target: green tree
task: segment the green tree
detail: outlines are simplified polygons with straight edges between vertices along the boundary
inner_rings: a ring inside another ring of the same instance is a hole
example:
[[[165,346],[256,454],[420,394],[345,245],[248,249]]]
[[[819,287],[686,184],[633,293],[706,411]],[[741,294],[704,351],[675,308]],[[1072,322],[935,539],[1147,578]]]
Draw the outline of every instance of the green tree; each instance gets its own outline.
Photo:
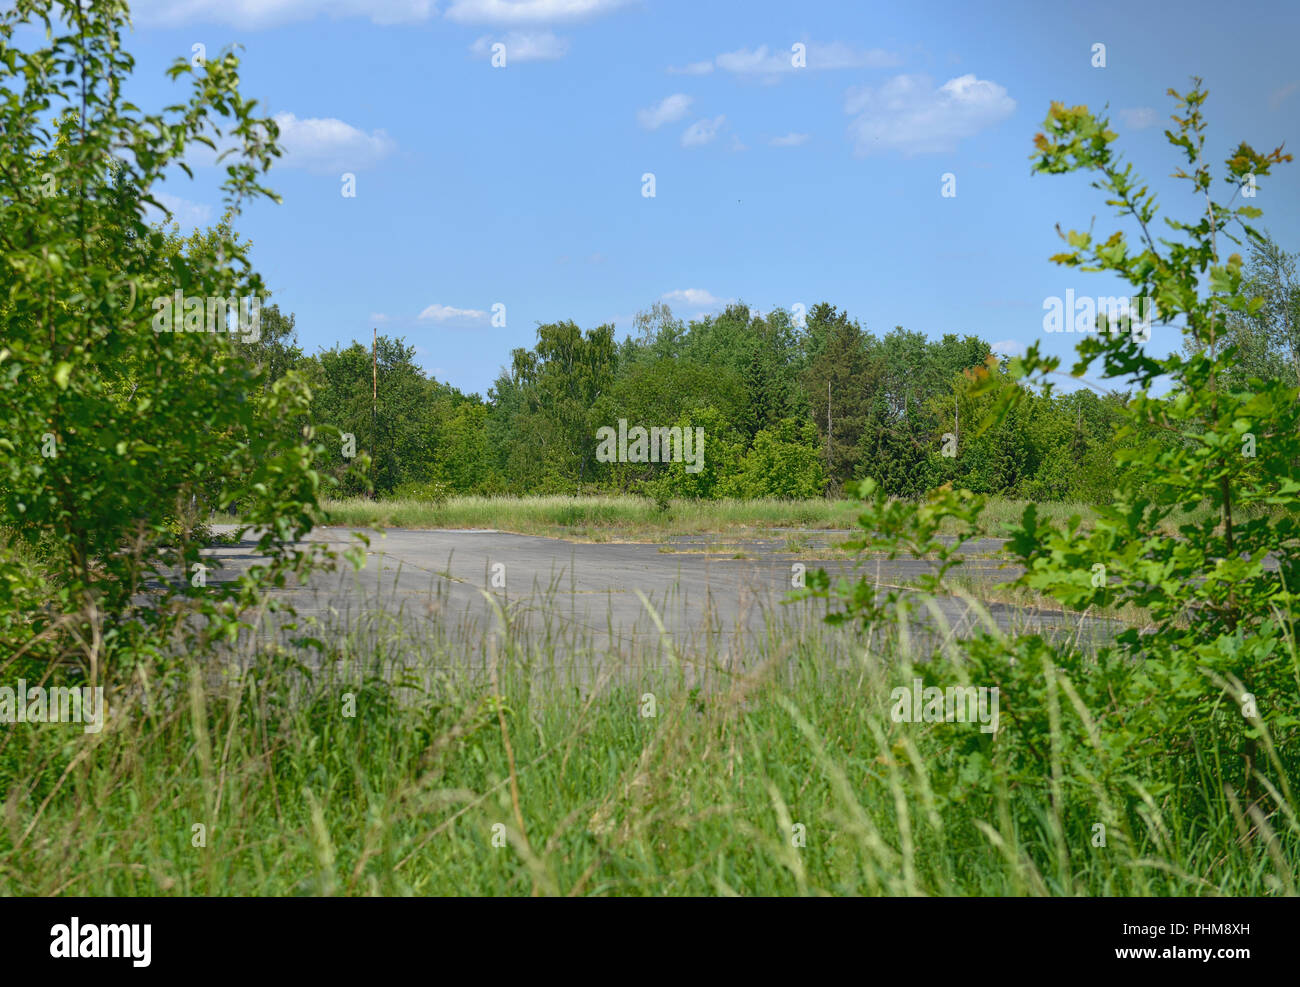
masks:
[[[1246,289],[1241,257],[1227,251],[1237,232],[1258,243],[1257,209],[1217,201],[1205,149],[1204,91],[1198,79],[1191,91],[1173,95],[1180,105],[1166,139],[1187,163],[1174,174],[1190,184],[1205,209],[1188,219],[1164,218],[1171,238],[1157,240],[1152,231],[1157,212],[1153,195],[1112,147],[1117,134],[1086,108],[1053,103],[1036,145],[1035,171],[1051,174],[1085,170],[1132,231],[1063,233],[1069,248],[1052,259],[1068,268],[1116,273],[1156,305],[1159,319],[1181,330],[1186,352],[1155,357],[1132,333],[1105,332],[1083,338],[1072,373],[1082,377],[1098,361],[1104,377],[1132,386],[1132,395],[1118,410],[1125,423],[1112,493],[1088,531],[1075,516],[1062,526],[1044,524],[1031,503],[1012,532],[1009,548],[1023,571],[1017,584],[1045,593],[1071,609],[1130,605],[1146,613],[1145,627],[1125,629],[1091,656],[1076,648],[1052,648],[1040,637],[993,634],[977,639],[950,673],[998,684],[1009,713],[1009,737],[995,750],[969,743],[957,756],[966,780],[1034,784],[1048,765],[1041,746],[1049,741],[1052,808],[1060,812],[1066,780],[1059,769],[1064,744],[1077,743],[1088,759],[1076,790],[1099,777],[1134,777],[1137,765],[1154,756],[1186,759],[1199,771],[1211,757],[1249,804],[1261,829],[1293,798],[1284,758],[1300,739],[1300,695],[1296,691],[1297,587],[1300,583],[1300,388],[1274,377],[1239,389],[1231,384],[1233,350],[1223,346],[1230,313],[1255,316],[1265,302]],[[965,539],[976,533],[981,497],[944,487],[919,504],[894,503],[878,485],[865,483],[860,548],[934,555],[938,564],[920,581],[924,590],[940,592]],[[875,620],[913,600],[900,590],[877,594],[868,581],[833,587],[823,571],[810,581],[811,595],[832,596],[844,605],[836,619]],[[1261,180],[1291,155],[1258,152],[1242,142],[1228,154],[1222,178],[1234,195],[1249,175]],[[1032,391],[989,378],[972,390],[999,395],[988,425],[1033,401]],[[1060,360],[1042,356],[1037,344],[1009,367],[1017,380],[1041,379],[1044,394]],[[1173,811],[1205,813],[1204,797],[1158,790],[1144,796],[1173,801]],[[1068,703],[1081,711],[1062,741],[1062,712]],[[1159,380],[1171,381],[1171,394],[1155,397],[1151,387]],[[942,526],[955,523],[956,543],[937,538]]]
[[[491,409],[476,395],[462,396],[451,388],[452,396],[441,400],[436,414],[435,475],[457,493],[498,493],[504,491],[504,478],[497,472],[489,444],[488,422]]]
[[[626,419],[630,426],[669,426],[681,423],[683,416],[699,409],[713,408],[722,422],[733,423],[743,416],[747,394],[739,375],[728,368],[706,367],[686,358],[665,358],[651,361],[641,360],[628,369],[596,403],[592,410],[592,421],[596,427],[604,425],[616,427],[620,419]],[[657,463],[613,463],[598,465],[597,474],[614,489],[630,491],[663,471]],[[693,480],[688,486],[699,486]],[[716,427],[711,418],[710,428]],[[675,492],[672,496],[686,496]]]
[[[260,181],[279,150],[275,122],[253,115],[254,104],[238,90],[238,60],[230,52],[211,59],[199,70],[180,58],[168,74],[191,79],[189,98],[157,114],[143,113],[123,97],[134,62],[121,46],[128,28],[125,4],[23,0],[0,14],[0,217],[0,287],[4,333],[0,355],[0,525],[44,551],[57,586],[33,585],[11,555],[0,556],[0,636],[8,653],[79,656],[94,677],[121,656],[131,660],[159,647],[170,630],[201,627],[208,633],[233,633],[239,610],[290,566],[308,563],[308,552],[293,547],[318,516],[319,477],[312,465],[319,448],[301,436],[289,442],[270,425],[303,413],[308,395],[292,374],[264,388],[265,374],[245,358],[232,334],[220,330],[210,299],[265,298],[265,287],[247,259],[247,246],[224,227],[182,245],[143,221],[147,207],[161,209],[153,190],[194,144],[225,141],[223,195],[231,217],[249,200],[274,196]],[[260,548],[270,561],[232,582],[206,583],[191,576],[201,544],[177,518],[204,487],[219,509],[240,501],[248,521],[260,526]],[[25,50],[18,43],[37,36],[23,27],[50,25],[43,47]],[[161,318],[178,293],[184,301],[177,323]]]
[[[368,479],[377,495],[390,492],[405,481],[427,479],[434,462],[434,423],[428,415],[434,388],[414,361],[415,349],[402,340],[380,335],[369,347],[355,340],[348,348],[334,347],[317,355],[308,377],[313,386],[312,413],[314,424],[335,429],[354,438],[355,451],[368,453],[372,462]],[[343,442],[330,450],[323,463],[344,483],[347,492],[358,493],[368,482],[345,456]]]
[[[749,438],[785,418],[803,413],[803,401],[797,379],[800,357],[797,337],[788,313],[776,309],[765,318],[756,317],[744,303],[735,303],[719,315],[692,323],[683,354],[699,365],[728,368],[739,376],[746,389],[746,405],[741,417],[733,424]]]
[[[1262,302],[1255,311],[1230,311],[1225,314],[1224,345],[1237,347],[1234,363],[1226,372],[1226,380],[1237,386],[1243,386],[1251,378],[1286,377],[1300,384],[1300,281],[1295,271],[1300,254],[1289,254],[1269,237],[1262,235],[1249,242],[1249,256],[1243,268],[1243,295]]]
[[[815,427],[807,420],[788,418],[760,432],[739,464],[737,471],[720,486],[721,495],[748,498],[804,499],[821,496],[826,482]]]
[[[683,322],[674,316],[669,305],[661,301],[655,301],[649,310],[638,312],[634,318],[634,325],[638,333],[637,339],[628,338],[620,345],[620,366],[629,367],[639,362],[679,358],[688,329]]]
[[[490,396],[503,412],[492,432],[504,454],[503,471],[512,488],[519,491],[573,489],[591,478],[595,461],[595,423],[592,409],[614,384],[618,363],[612,325],[603,325],[585,333],[570,321],[538,326],[538,340],[533,350],[514,349],[511,371],[500,375]]]
[[[279,380],[298,367],[303,358],[303,352],[297,344],[296,321],[293,313],[283,314],[277,304],[263,306],[261,314],[261,331],[258,341],[240,344],[248,347],[250,360],[264,372],[264,388],[269,389]]]
[[[818,433],[818,443],[824,451],[823,463],[831,483],[838,486],[850,479],[861,455],[865,435],[872,422],[872,406],[881,391],[882,364],[872,358],[874,339],[832,306],[824,303],[814,307],[809,319],[806,365],[801,375],[801,382],[807,398],[809,413]]]
[[[703,444],[692,445],[695,451],[702,449],[700,469],[692,471],[685,462],[655,464],[641,486],[645,492],[660,499],[712,499],[722,496],[738,496],[732,489],[745,446],[744,438],[736,429],[727,415],[712,406],[699,406],[685,411],[672,425],[685,431],[691,428],[695,437],[703,436]]]

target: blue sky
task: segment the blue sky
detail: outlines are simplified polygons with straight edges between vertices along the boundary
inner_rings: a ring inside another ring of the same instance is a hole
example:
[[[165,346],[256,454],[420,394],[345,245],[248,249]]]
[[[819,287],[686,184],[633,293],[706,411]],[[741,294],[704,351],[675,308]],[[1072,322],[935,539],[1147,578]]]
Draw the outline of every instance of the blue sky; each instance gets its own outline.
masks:
[[[830,301],[879,335],[897,324],[932,335],[972,332],[1011,350],[1039,339],[1064,354],[1078,337],[1043,334],[1043,299],[1066,294],[1117,294],[1116,283],[1056,267],[1045,259],[1060,248],[1053,225],[1109,231],[1118,225],[1084,176],[1030,176],[1030,145],[1052,99],[1110,108],[1125,154],[1161,194],[1160,206],[1187,214],[1195,199],[1168,176],[1177,163],[1162,133],[1173,104],[1164,91],[1200,74],[1208,87],[1209,148],[1216,163],[1242,138],[1262,150],[1300,148],[1300,3],[905,3],[622,0],[151,0],[134,4],[135,100],[152,109],[178,98],[162,71],[175,57],[241,44],[243,88],[279,117],[287,152],[270,177],[284,204],[257,204],[238,221],[277,303],[294,314],[307,351],[383,332],[407,337],[426,369],[466,391],[485,392],[514,347],[533,344],[536,324],[571,318],[586,329],[611,320],[626,334],[635,313],[661,298],[688,319],[738,298],[761,310]],[[1300,249],[1300,172],[1293,163],[1260,184],[1263,223],[1289,250]],[[214,221],[219,213],[215,171],[202,168],[166,187],[182,224]],[[1178,343],[1175,330],[1156,328],[1150,346],[1165,352]],[[356,175],[356,197],[341,195],[344,172]],[[945,172],[956,176],[956,197],[940,195]],[[505,305],[505,327],[491,325],[493,305]],[[655,197],[642,195],[644,173],[655,175]],[[1105,44],[1105,68],[1093,67],[1095,43]],[[492,65],[492,45],[504,44],[505,66]],[[803,44],[805,66],[793,66],[794,44]]]

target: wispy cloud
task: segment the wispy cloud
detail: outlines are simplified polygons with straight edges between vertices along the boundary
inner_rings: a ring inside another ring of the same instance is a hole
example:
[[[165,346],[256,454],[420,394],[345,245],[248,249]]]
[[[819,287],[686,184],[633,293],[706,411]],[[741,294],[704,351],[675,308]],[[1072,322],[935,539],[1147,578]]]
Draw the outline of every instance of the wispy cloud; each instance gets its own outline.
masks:
[[[730,303],[731,299],[723,299],[715,296],[707,290],[691,288],[692,289],[680,289],[668,292],[661,296],[661,301],[695,308],[706,309],[722,307]]]
[[[256,30],[277,27],[288,23],[308,21],[324,16],[334,19],[364,17],[379,25],[417,23],[431,19],[437,13],[435,0],[136,0],[131,5],[132,19],[140,26],[180,27],[202,23],[227,25],[246,30]]]
[[[805,42],[801,65],[796,65],[796,54],[792,46],[770,49],[766,44],[754,49],[743,48],[718,55],[715,60],[717,68],[739,75],[764,77],[770,81],[787,73],[806,70],[815,71],[872,68],[890,68],[902,64],[901,56],[879,48],[864,48],[841,42],[822,43]]]
[[[1141,130],[1151,128],[1157,121],[1157,111],[1149,107],[1138,107],[1136,108],[1127,108],[1118,110],[1118,114],[1123,124],[1130,130]]]
[[[771,139],[768,143],[774,147],[794,147],[801,146],[809,140],[810,135],[806,133],[800,133],[792,132],[785,135]]]
[[[356,171],[371,167],[394,151],[397,144],[381,129],[368,134],[340,120],[332,118],[297,118],[293,113],[278,113],[273,117],[280,129],[279,141],[285,152],[278,164],[282,167],[300,167],[314,172],[325,173]]]
[[[478,323],[487,321],[488,315],[487,311],[461,308],[436,303],[428,306],[419,314],[418,319],[422,321],[442,323]]]
[[[133,18],[138,25],[152,27],[178,27],[199,24],[222,24],[245,30],[259,30],[326,17],[332,19],[365,18],[378,25],[395,25],[425,22],[438,16],[437,0],[136,0],[131,5]],[[580,20],[597,16],[626,5],[631,0],[454,0],[444,15],[451,21],[464,24],[537,25]]]
[[[656,105],[638,111],[637,119],[640,126],[648,130],[654,130],[666,124],[675,122],[685,116],[694,99],[690,96],[679,92],[665,98]]]
[[[702,119],[690,125],[682,135],[681,141],[682,147],[699,147],[712,142],[725,122],[725,114],[712,118]]]
[[[1300,80],[1296,80],[1285,85],[1274,91],[1270,97],[1270,108],[1274,110],[1278,109],[1285,100],[1294,93],[1300,90]]]
[[[858,156],[864,156],[879,152],[896,151],[909,155],[952,150],[958,142],[994,125],[1010,116],[1017,105],[1002,85],[968,74],[950,80],[937,88],[929,77],[924,75],[898,75],[879,87],[861,87],[850,89],[846,96],[845,111],[853,117],[848,130]]]
[[[477,39],[470,48],[471,52],[481,57],[491,57],[493,45],[498,42],[504,44],[505,48],[506,63],[559,59],[564,57],[568,50],[568,40],[557,36],[551,32],[512,32],[500,37],[484,36]]]
[[[629,0],[455,0],[446,12],[447,19],[460,23],[490,23],[506,25],[551,23],[585,19],[609,12],[625,5]]]

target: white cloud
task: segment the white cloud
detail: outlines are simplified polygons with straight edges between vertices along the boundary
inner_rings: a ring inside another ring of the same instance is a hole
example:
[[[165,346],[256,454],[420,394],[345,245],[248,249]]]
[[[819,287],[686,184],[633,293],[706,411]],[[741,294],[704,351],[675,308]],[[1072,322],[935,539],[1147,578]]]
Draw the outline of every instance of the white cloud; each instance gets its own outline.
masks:
[[[689,126],[682,136],[681,143],[683,147],[696,147],[705,145],[715,139],[719,130],[725,122],[725,115],[720,115],[711,119],[707,118],[698,121]]]
[[[370,313],[368,321],[372,323],[387,323],[389,320],[389,316],[383,313]]]
[[[687,64],[687,65],[679,67],[670,66],[667,70],[668,74],[689,75],[704,75],[712,73],[714,69],[714,63],[710,60],[705,60]]]
[[[285,153],[278,163],[283,167],[300,167],[319,173],[353,172],[372,166],[392,152],[396,146],[382,129],[368,134],[340,120],[332,118],[314,118],[300,119],[291,113],[278,113],[273,117],[280,129],[279,142]]]
[[[637,119],[640,126],[648,130],[654,130],[665,124],[675,122],[685,115],[693,101],[691,96],[680,93],[676,93],[665,98],[657,105],[637,111]]]
[[[990,349],[995,353],[1010,356],[1015,356],[1022,355],[1025,351],[1025,346],[1019,342],[1014,340],[1003,340],[991,344]]]
[[[551,32],[512,32],[502,37],[483,36],[476,40],[470,50],[476,55],[490,57],[492,53],[492,46],[497,40],[505,45],[506,63],[560,59],[568,52],[568,40],[557,36]]]
[[[1147,107],[1120,109],[1118,113],[1124,125],[1131,130],[1140,130],[1149,128],[1156,123],[1157,115],[1154,109]]]
[[[901,55],[878,48],[863,49],[840,42],[833,42],[828,44],[808,43],[807,48],[807,68],[822,70],[837,70],[861,68],[875,69],[896,67],[902,64]]]
[[[1270,97],[1270,108],[1275,110],[1292,94],[1300,89],[1300,79],[1289,83],[1281,87],[1273,92]]]
[[[771,146],[778,147],[797,147],[807,142],[810,135],[806,133],[798,133],[792,132],[782,136],[774,138],[769,142]]]
[[[893,150],[908,154],[951,151],[960,139],[970,137],[1010,116],[1017,106],[1001,85],[968,74],[950,80],[936,89],[930,77],[922,75],[898,75],[879,88],[863,87],[850,89],[846,96],[845,111],[854,117],[848,128],[858,156]]]
[[[448,19],[461,23],[534,24],[578,20],[603,14],[624,5],[628,0],[455,0],[445,14]]]
[[[435,303],[425,308],[418,316],[419,320],[438,322],[481,322],[488,320],[488,313],[482,310],[464,309]]]
[[[807,47],[807,69],[893,69],[902,64],[902,57],[896,53],[887,51],[883,48],[858,48],[843,42],[832,42],[828,44],[816,44],[810,43]]]
[[[200,24],[221,24],[247,30],[272,28],[295,22],[311,21],[323,16],[333,19],[366,18],[377,25],[395,25],[425,22],[437,16],[437,0],[134,0],[131,13],[137,25],[153,27],[188,27]],[[506,25],[542,24],[579,20],[600,15],[626,5],[629,0],[454,0],[445,16],[454,22]]]
[[[689,307],[704,308],[712,308],[723,307],[729,303],[730,299],[721,299],[714,296],[706,289],[680,289],[668,292],[661,296],[661,300],[673,304],[681,304]]]
[[[783,74],[807,70],[838,70],[860,68],[889,68],[901,64],[901,59],[897,54],[878,48],[864,49],[841,42],[822,43],[806,42],[805,46],[804,65],[798,68],[794,63],[795,54],[790,47],[771,49],[764,45],[752,50],[745,48],[718,55],[715,61],[718,68],[740,75],[753,75],[767,77],[772,80]]]
[[[735,52],[719,54],[716,58],[718,68],[738,74],[769,73],[778,73],[794,69],[789,56],[782,52],[769,52],[768,46],[764,45],[755,50],[741,49]]]
[[[157,222],[169,225],[174,222],[186,230],[208,223],[212,215],[212,206],[195,202],[161,191],[153,191],[152,196],[171,213],[170,219],[151,206],[146,209],[146,217],[149,222]]]
[[[138,26],[185,27],[201,24],[220,24],[251,30],[276,27],[287,23],[313,20],[322,15],[332,18],[366,17],[378,25],[416,23],[428,20],[437,14],[435,0],[136,0],[131,5],[132,18]]]

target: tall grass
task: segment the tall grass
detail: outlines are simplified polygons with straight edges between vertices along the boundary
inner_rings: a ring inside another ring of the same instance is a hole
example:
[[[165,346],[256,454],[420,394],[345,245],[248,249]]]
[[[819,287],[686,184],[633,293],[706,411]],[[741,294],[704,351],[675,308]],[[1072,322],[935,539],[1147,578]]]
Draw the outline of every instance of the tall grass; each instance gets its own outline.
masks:
[[[133,675],[113,691],[107,728],[94,736],[73,725],[14,725],[0,737],[0,790],[5,792],[0,840],[0,894],[185,894],[490,894],[1255,895],[1294,892],[1300,845],[1297,804],[1281,792],[1264,810],[1237,801],[1211,748],[1146,760],[1127,781],[1097,776],[1055,726],[1038,782],[956,777],[955,739],[973,723],[896,723],[890,715],[890,688],[907,682],[925,648],[904,628],[788,630],[777,623],[742,653],[718,649],[676,654],[671,643],[574,660],[547,635],[512,628],[503,612],[496,632],[431,623],[420,638],[382,625],[315,634],[315,647],[262,640],[218,665],[179,664]],[[1061,799],[1061,777],[1089,789],[1086,799]],[[1057,717],[1081,715],[1062,697]],[[1097,846],[1097,822],[1107,824],[1105,846]]]
[[[702,533],[752,531],[788,528],[854,530],[861,507],[857,501],[816,499],[790,501],[771,499],[674,500],[664,512],[651,499],[627,495],[602,496],[452,497],[442,502],[395,498],[373,501],[362,498],[327,501],[329,523],[348,526],[376,526],[406,528],[485,528],[537,535],[557,535],[594,541],[624,539],[653,540],[665,536]],[[990,497],[982,519],[987,533],[993,536],[1003,535],[1006,524],[1018,519],[1027,502]],[[1060,522],[1077,513],[1088,522],[1095,516],[1091,509],[1079,504],[1055,503],[1039,505],[1040,516]]]

